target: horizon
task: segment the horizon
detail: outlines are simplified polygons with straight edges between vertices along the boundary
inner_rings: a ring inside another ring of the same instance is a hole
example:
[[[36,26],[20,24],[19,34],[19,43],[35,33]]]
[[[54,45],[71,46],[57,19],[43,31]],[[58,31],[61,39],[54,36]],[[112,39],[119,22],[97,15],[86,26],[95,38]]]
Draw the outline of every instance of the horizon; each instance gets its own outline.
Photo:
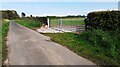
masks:
[[[61,16],[76,15],[86,15],[90,12],[97,11],[101,11],[114,10],[118,10],[118,2],[4,2],[2,3],[2,7],[0,7],[0,9],[5,10],[13,10],[17,11],[17,12],[21,17],[21,13],[23,12],[27,15],[26,16],[34,15],[32,16]]]

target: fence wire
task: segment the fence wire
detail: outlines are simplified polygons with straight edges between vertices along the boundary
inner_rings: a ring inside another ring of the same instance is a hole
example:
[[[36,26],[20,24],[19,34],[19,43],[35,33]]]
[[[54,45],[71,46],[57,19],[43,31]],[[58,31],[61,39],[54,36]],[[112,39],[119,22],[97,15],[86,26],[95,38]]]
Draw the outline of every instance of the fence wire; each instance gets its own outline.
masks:
[[[62,30],[73,31],[73,32],[78,31],[83,31],[84,29],[84,18],[60,18],[58,19],[50,19],[50,28],[57,29],[61,29],[62,27]]]

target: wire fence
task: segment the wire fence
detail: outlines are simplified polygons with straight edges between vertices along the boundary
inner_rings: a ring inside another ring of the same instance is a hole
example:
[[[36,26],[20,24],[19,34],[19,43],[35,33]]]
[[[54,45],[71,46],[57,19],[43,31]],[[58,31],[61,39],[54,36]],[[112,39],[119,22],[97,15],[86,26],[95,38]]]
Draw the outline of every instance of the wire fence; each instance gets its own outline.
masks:
[[[71,31],[75,32],[76,31],[83,31],[84,29],[84,18],[61,18],[57,19],[50,19],[50,28],[61,30]]]

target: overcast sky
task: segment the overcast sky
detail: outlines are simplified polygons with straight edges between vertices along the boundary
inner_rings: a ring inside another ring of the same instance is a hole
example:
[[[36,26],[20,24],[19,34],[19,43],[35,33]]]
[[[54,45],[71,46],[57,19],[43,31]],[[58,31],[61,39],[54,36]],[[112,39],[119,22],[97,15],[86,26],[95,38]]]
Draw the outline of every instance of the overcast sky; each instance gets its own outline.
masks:
[[[19,15],[23,12],[27,13],[25,14],[29,16],[29,15],[40,16],[44,16],[51,15],[49,16],[54,15],[58,16],[73,15],[85,15],[89,12],[99,10],[105,10],[118,9],[118,1],[116,0],[116,3],[115,0],[113,1],[115,2],[2,2],[2,5],[0,5],[1,6],[0,9],[9,10],[15,10],[17,11]],[[108,1],[112,1],[114,0],[110,0]]]

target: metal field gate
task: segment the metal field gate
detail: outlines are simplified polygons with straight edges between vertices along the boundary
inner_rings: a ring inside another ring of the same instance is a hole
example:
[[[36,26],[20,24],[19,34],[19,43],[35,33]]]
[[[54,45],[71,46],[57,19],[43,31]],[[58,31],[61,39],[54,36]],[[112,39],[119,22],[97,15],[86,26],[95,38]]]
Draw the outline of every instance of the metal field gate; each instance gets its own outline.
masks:
[[[84,23],[84,18],[60,18],[58,19],[50,19],[50,28],[59,30],[64,31],[75,32],[84,31],[84,26],[85,28]]]

